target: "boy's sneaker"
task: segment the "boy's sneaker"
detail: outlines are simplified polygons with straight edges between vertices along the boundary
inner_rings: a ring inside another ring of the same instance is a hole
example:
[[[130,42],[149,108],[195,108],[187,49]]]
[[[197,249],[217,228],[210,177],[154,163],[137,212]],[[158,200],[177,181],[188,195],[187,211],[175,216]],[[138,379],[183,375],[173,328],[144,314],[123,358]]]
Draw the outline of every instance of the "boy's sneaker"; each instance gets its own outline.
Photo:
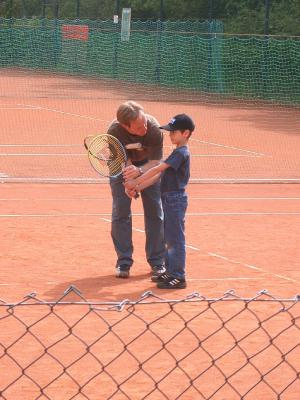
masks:
[[[151,269],[151,281],[153,282],[157,282],[158,278],[167,271],[164,265],[162,264],[163,265],[152,266]]]
[[[162,289],[182,289],[186,288],[186,280],[172,277],[169,278],[171,279],[165,279],[157,282],[157,288]]]
[[[158,276],[156,283],[157,281],[157,283],[162,282],[166,282],[173,279],[173,277],[166,272]]]
[[[116,277],[121,278],[129,278],[130,272],[130,267],[127,265],[121,265],[116,267]]]

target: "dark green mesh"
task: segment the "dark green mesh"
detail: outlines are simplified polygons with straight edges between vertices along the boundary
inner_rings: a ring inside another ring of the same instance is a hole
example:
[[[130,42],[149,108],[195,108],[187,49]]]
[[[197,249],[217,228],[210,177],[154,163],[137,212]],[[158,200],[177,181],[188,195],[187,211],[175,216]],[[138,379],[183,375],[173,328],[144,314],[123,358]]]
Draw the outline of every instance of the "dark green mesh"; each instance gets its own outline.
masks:
[[[44,69],[75,74],[94,75],[104,78],[189,90],[214,94],[225,97],[272,101],[285,104],[298,104],[300,100],[300,41],[295,39],[233,38],[224,38],[221,33],[214,34],[222,30],[222,26],[217,24],[190,22],[147,22],[133,21],[129,43],[120,40],[119,26],[110,21],[72,21],[50,20],[8,20],[0,19],[0,66],[12,66]],[[62,24],[74,24],[89,25],[89,41],[63,39],[61,32]]]

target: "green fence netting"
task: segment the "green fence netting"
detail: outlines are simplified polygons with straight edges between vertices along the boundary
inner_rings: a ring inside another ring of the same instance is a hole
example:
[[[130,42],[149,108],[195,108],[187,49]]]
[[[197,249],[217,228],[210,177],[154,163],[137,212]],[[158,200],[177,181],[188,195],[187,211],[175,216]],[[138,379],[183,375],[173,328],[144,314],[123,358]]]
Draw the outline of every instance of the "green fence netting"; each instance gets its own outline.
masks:
[[[0,65],[6,67],[10,66],[42,69],[75,74],[96,75],[100,77],[138,83],[163,86],[217,94],[222,96],[264,100],[287,104],[300,103],[300,41],[295,39],[255,38],[224,38],[221,34],[213,33],[204,35],[191,32],[191,25],[186,25],[186,32],[174,30],[183,29],[183,25],[165,23],[164,29],[157,29],[159,25],[154,23],[140,24],[140,29],[135,29],[133,24],[129,42],[121,42],[118,25],[107,21],[91,21],[86,25],[86,21],[67,23],[63,21],[29,20],[21,26],[20,22],[2,19],[0,26]],[[88,27],[88,36],[86,41],[71,37],[65,38],[61,28],[66,25],[84,25]],[[157,30],[148,29],[155,25]],[[35,22],[36,26],[29,26]]]

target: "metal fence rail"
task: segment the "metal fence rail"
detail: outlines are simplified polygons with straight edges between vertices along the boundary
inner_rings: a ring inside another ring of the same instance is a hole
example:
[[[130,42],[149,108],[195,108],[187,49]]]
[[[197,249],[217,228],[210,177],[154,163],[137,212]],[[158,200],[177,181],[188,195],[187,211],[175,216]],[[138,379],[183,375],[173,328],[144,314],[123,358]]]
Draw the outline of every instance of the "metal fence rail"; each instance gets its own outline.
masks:
[[[31,293],[18,303],[9,303],[0,299],[0,398],[5,400],[58,399],[102,399],[196,399],[295,400],[300,398],[300,295],[286,299],[276,298],[264,290],[251,298],[241,298],[231,290],[219,298],[207,298],[196,293],[178,300],[165,300],[150,292],[144,293],[138,301],[106,302],[88,302],[76,288],[71,287],[56,301],[44,301]]]

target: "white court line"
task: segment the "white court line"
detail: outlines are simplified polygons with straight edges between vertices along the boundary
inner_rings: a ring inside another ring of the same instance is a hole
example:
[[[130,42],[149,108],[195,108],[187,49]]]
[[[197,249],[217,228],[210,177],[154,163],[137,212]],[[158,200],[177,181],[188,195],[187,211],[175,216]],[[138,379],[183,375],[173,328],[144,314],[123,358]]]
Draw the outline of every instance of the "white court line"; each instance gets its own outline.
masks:
[[[186,280],[191,282],[194,281],[230,281],[249,280],[262,280],[266,278],[262,278],[244,277],[238,277],[230,278],[232,277],[228,278],[189,278]],[[0,286],[16,286],[21,284],[19,283],[15,283],[17,282],[13,283],[0,283]],[[59,282],[55,282],[51,281],[53,282],[45,282],[45,285],[55,285],[59,284]]]
[[[191,156],[194,157],[200,157],[204,158],[215,157],[221,157],[219,158],[226,157],[243,157],[258,158],[262,157],[262,155],[244,154],[193,154],[192,152]],[[269,156],[267,157],[272,157],[270,156]]]
[[[104,120],[99,118],[87,116],[86,115],[76,114],[59,110],[45,107],[32,105],[26,104],[18,104],[18,106],[31,107],[31,109],[36,110],[44,110],[61,114],[70,116],[74,116],[80,118],[98,121],[105,122],[109,122],[111,121]]]
[[[51,217],[49,218],[56,217],[79,217],[83,216],[92,217],[97,217],[105,215],[111,215],[111,213],[88,213],[84,214],[80,213],[57,213],[55,214],[0,214],[0,217],[17,217],[15,218],[23,217],[27,218],[28,217]],[[142,216],[144,214],[134,214],[136,215],[140,215]]]
[[[209,216],[213,215],[220,216],[239,216],[243,215],[252,216],[256,216],[275,215],[300,215],[300,212],[204,212],[202,213],[186,213],[187,216]]]
[[[210,256],[214,257],[219,258],[230,263],[239,265],[247,268],[256,270],[265,274],[271,275],[281,279],[293,282],[298,283],[298,281],[291,278],[285,277],[285,276],[273,273],[256,266],[243,263],[239,261],[233,260],[221,255],[214,253],[208,252],[207,254]],[[200,249],[194,246],[186,245],[185,248],[190,248],[194,250],[201,251]],[[133,230],[144,233],[146,231],[139,229],[137,229],[133,227]],[[99,218],[107,222],[111,222],[111,219],[101,218]],[[226,280],[229,278],[222,278],[219,280]],[[235,278],[230,278],[233,279]],[[214,280],[216,279],[211,279]]]
[[[146,232],[142,229],[134,228],[135,227],[131,228],[135,231],[143,233],[144,233]],[[200,249],[196,247],[188,245],[186,245],[186,247],[191,248],[191,249],[200,251]],[[99,218],[107,222],[112,222],[111,219],[103,218]],[[134,213],[133,215],[135,215]]]
[[[300,200],[300,197],[195,197],[189,196],[189,200]],[[76,200],[85,201],[96,201],[94,200],[100,201],[107,198],[105,197],[74,197],[72,198],[33,198],[35,199],[29,198],[0,198],[0,201],[57,201],[72,201]],[[5,173],[0,173],[0,178],[3,174],[5,177]]]
[[[79,156],[86,155],[86,153],[81,153],[77,154],[73,153],[1,153],[0,155],[3,156],[19,156],[17,157],[24,156],[56,156],[54,157],[61,156],[74,156],[72,155]],[[198,155],[195,157],[201,157],[205,158],[214,157],[233,157],[231,158],[240,157],[257,158],[261,156],[245,155]]]
[[[109,123],[110,121],[102,119],[96,117],[92,117],[84,115],[76,114],[59,110],[45,107],[32,105],[28,104],[24,104],[20,103],[21,104],[17,104],[18,106],[25,107],[25,109],[42,110],[58,113],[65,115],[74,116],[80,118],[104,122]],[[235,147],[211,142],[208,142],[193,138],[190,139],[201,143],[203,143],[208,144],[212,146],[215,146],[224,148],[228,148],[252,154],[254,154],[257,156],[265,156],[265,154]]]
[[[232,146],[216,143],[205,141],[198,139],[192,138],[189,140],[194,141],[201,143],[207,144],[213,146],[219,147],[232,149],[244,152],[255,154],[260,156],[264,156],[267,154],[257,152],[244,149]]]
[[[82,147],[82,144],[0,144],[0,147],[69,147]]]
[[[0,286],[11,286],[20,285],[18,283],[0,283]]]
[[[285,215],[300,215],[300,212],[242,212],[238,213],[234,212],[221,213],[215,212],[208,212],[204,213],[186,213],[186,216],[261,216],[280,215],[278,216]],[[99,217],[107,215],[111,215],[111,213],[65,213],[61,213],[51,214],[0,214],[0,217],[10,217],[14,218],[19,217],[75,217],[85,217],[94,216]],[[143,216],[143,213],[135,213],[131,216]]]
[[[25,157],[30,156],[28,157],[35,156],[55,156],[53,157],[62,156],[78,156],[83,157],[81,156],[86,156],[86,153],[0,153],[0,156],[10,156]]]
[[[195,197],[189,196],[189,199],[198,200],[300,200],[300,197]]]
[[[274,276],[281,279],[298,283],[298,281],[294,279],[281,275],[273,273],[262,268],[257,266],[244,263],[234,260],[228,258],[224,256],[222,256],[218,254],[209,252],[208,255],[209,255],[213,257],[219,258],[230,263],[237,264],[247,268],[256,270],[260,272]]]
[[[189,249],[200,251],[200,249],[194,246],[188,245],[187,245],[184,247],[191,248]],[[132,227],[132,230],[143,233],[145,233],[145,230]],[[111,219],[104,218],[100,218],[100,219],[110,223],[112,222]]]
[[[20,285],[20,283],[0,283],[0,286],[13,286]],[[47,282],[44,284],[49,285],[58,284],[58,282]]]
[[[223,213],[213,212],[209,212],[205,213],[186,213],[185,215],[188,217],[195,217],[215,216],[213,215],[220,216],[236,216],[234,215],[243,216],[241,215],[248,216],[258,216],[281,215],[300,215],[300,212],[242,212],[238,213],[232,212]],[[104,215],[111,215],[111,213],[65,213],[61,213],[53,214],[0,214],[0,218],[10,217],[11,218],[18,218],[25,217],[23,218],[34,217],[50,217],[48,218],[55,217],[100,217]],[[136,213],[131,216],[142,216],[145,214]]]
[[[191,281],[228,281],[245,280],[263,280],[266,278],[260,277],[229,277],[227,278],[190,278],[186,280]]]
[[[23,107],[25,106],[15,107],[1,107],[0,105],[0,110],[25,110],[29,109],[27,110],[32,110],[32,107],[27,106]]]
[[[19,156],[17,157],[24,156],[68,156],[72,155],[79,156],[85,155],[85,153],[76,154],[70,153],[1,153],[0,155],[3,156]],[[204,158],[217,157],[240,158],[238,157],[258,158],[262,156],[252,155],[205,155],[207,154],[201,155],[202,154],[198,155],[193,155],[193,157],[200,157]],[[21,145],[10,145],[10,147],[21,147]],[[9,147],[6,145],[0,145],[0,147]],[[44,145],[39,145],[41,146],[34,146],[37,147],[44,147]],[[53,147],[59,147],[57,146],[50,146]],[[69,146],[64,146],[67,147],[71,147]]]

